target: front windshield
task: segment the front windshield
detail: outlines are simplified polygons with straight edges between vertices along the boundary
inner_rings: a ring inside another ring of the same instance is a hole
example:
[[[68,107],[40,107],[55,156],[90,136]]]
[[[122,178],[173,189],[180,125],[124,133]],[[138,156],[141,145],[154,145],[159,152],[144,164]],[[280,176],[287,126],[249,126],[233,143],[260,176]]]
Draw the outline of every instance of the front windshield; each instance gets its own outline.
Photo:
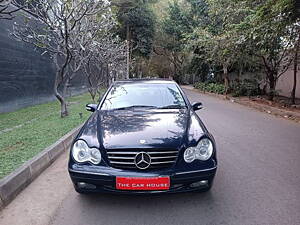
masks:
[[[101,110],[110,110],[132,108],[144,107],[163,108],[181,108],[186,107],[186,105],[182,95],[176,85],[171,83],[169,84],[164,84],[134,83],[129,84],[118,84],[114,85],[106,97],[104,102],[102,105]]]

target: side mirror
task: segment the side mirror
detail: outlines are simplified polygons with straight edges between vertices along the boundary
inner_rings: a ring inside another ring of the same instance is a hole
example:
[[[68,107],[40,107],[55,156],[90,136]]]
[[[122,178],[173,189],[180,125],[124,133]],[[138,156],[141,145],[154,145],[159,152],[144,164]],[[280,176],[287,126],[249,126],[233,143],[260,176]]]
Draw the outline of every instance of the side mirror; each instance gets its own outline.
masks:
[[[97,109],[97,104],[87,104],[86,106],[86,110],[91,112],[95,112]]]
[[[203,108],[203,106],[201,102],[197,102],[199,103],[193,103],[192,106],[193,110],[195,111],[199,110]]]

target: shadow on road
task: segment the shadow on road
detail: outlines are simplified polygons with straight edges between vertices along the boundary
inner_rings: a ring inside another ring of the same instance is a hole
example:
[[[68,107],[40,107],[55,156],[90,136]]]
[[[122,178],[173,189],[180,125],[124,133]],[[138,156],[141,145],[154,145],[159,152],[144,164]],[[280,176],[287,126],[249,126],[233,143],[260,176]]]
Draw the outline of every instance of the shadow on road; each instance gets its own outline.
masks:
[[[202,193],[159,194],[161,195],[130,195],[98,194],[80,195],[76,193],[73,198],[69,198],[58,212],[52,224],[54,225],[63,224],[66,220],[69,224],[78,225],[82,225],[84,221],[88,221],[89,225],[96,225],[101,224],[110,225],[114,224],[147,225],[151,225],[170,224],[174,225],[181,224],[198,224],[198,217],[204,219],[211,221],[215,212],[213,209],[220,206],[217,202],[214,196],[214,189],[210,192]]]
[[[170,205],[179,205],[183,206],[186,204],[196,203],[197,207],[207,207],[208,203],[213,205],[214,199],[213,190],[209,192],[204,192],[198,193],[198,192],[170,194],[140,195],[130,195],[108,194],[98,194],[78,195],[78,199],[77,203],[83,208],[87,207],[91,209],[101,207],[104,203],[107,208],[114,208],[114,210],[129,211],[139,208],[143,207],[143,210],[149,210],[148,213],[155,208],[166,209],[170,209]]]

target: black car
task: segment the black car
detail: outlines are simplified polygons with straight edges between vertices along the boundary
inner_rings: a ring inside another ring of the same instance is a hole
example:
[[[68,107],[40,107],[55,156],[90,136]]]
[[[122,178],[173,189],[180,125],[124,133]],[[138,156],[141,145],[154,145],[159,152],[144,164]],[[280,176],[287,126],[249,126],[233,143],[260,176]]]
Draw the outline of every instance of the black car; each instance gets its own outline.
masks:
[[[99,192],[132,193],[136,194],[145,193],[159,193],[164,192],[168,193],[190,191],[208,191],[212,186],[217,167],[216,146],[214,139],[198,116],[195,111],[202,108],[202,103],[191,104],[182,90],[175,82],[164,80],[128,80],[115,82],[107,91],[98,105],[90,104],[85,107],[93,113],[84,125],[75,139],[71,148],[68,170],[76,191],[80,193]]]

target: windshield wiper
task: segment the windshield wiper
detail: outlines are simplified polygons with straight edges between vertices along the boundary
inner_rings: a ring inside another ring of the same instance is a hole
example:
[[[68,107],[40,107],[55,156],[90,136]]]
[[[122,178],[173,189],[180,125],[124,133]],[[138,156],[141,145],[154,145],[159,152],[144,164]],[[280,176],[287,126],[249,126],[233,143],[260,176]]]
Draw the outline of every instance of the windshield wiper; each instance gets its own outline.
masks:
[[[168,105],[166,106],[161,107],[158,109],[182,109],[186,107],[182,105]]]
[[[114,109],[112,110],[124,110],[138,108],[158,108],[156,106],[142,105],[131,105],[133,106],[122,107]]]

